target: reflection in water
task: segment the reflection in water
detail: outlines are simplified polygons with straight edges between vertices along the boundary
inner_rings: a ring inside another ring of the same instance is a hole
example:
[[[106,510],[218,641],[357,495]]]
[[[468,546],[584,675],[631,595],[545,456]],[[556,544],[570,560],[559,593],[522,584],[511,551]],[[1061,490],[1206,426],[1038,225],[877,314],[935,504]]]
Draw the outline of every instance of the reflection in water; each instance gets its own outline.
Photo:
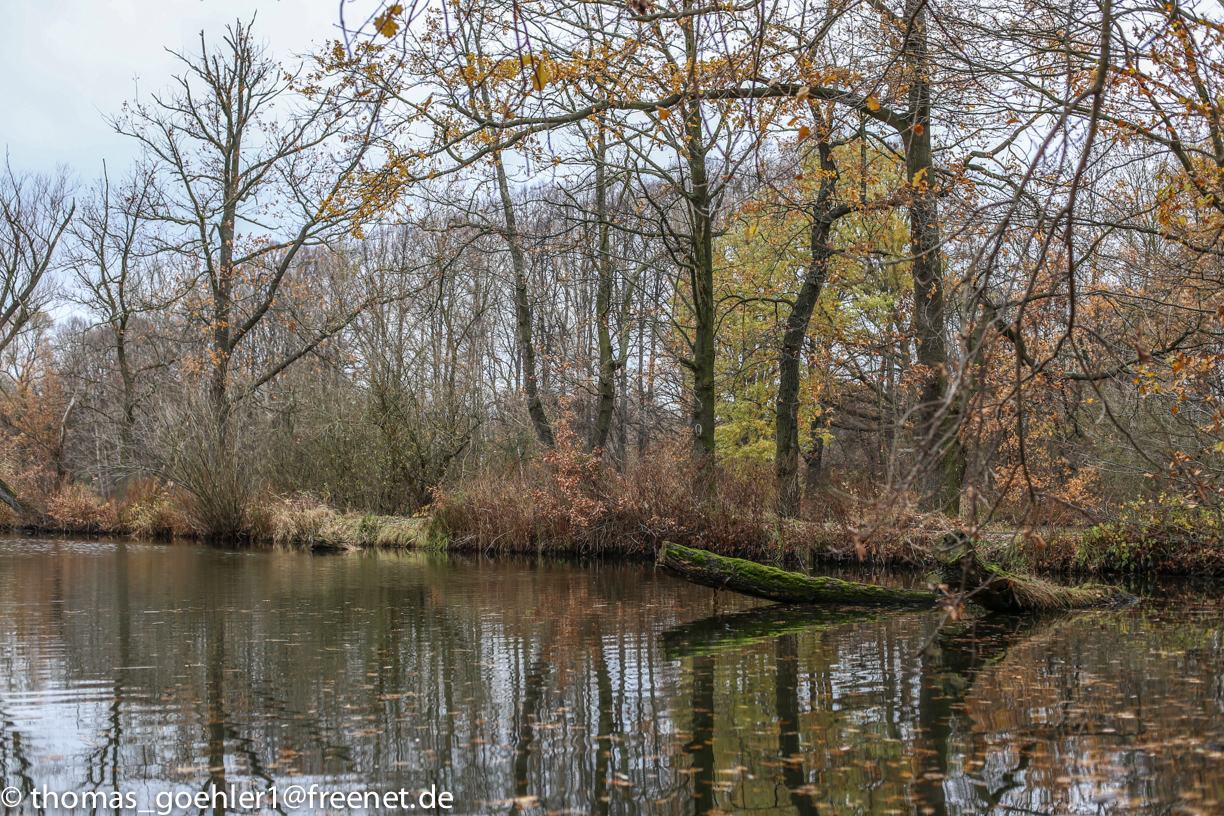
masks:
[[[1224,619],[1217,601],[1196,596],[1169,604],[1043,620],[992,617],[955,625],[931,640],[937,621],[932,614],[759,608],[734,598],[725,613],[708,618],[710,591],[653,574],[652,568],[472,560],[389,553],[326,558],[117,543],[14,539],[0,544],[0,781],[24,791],[135,791],[148,803],[158,791],[256,790],[315,783],[334,790],[450,790],[457,813],[716,814],[1220,813],[1224,787]]]

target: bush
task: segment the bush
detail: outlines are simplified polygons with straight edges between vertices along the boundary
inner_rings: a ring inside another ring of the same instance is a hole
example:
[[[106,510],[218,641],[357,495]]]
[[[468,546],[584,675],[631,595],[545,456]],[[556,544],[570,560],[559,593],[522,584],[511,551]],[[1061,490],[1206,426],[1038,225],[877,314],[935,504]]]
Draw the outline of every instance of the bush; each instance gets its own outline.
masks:
[[[119,513],[111,503],[103,501],[98,495],[84,485],[68,485],[48,499],[46,513],[53,521],[56,528],[63,532],[95,533],[102,532],[115,532],[119,527]]]
[[[1224,571],[1224,508],[1206,507],[1177,497],[1165,495],[1154,500],[1128,503],[1121,508],[1114,520],[1093,526],[1081,537],[1075,551],[1073,566],[1079,569],[1107,572],[1164,572],[1187,573]]]
[[[452,549],[515,553],[560,552],[589,555],[651,556],[662,542],[670,541],[742,557],[775,557],[780,539],[771,509],[774,501],[772,475],[754,470],[719,471],[712,499],[694,491],[698,474],[692,456],[678,446],[660,449],[618,472],[604,465],[597,455],[585,452],[576,433],[558,426],[556,446],[542,455],[539,461],[515,471],[486,471],[466,481],[460,489],[435,491],[428,534],[448,536]]]

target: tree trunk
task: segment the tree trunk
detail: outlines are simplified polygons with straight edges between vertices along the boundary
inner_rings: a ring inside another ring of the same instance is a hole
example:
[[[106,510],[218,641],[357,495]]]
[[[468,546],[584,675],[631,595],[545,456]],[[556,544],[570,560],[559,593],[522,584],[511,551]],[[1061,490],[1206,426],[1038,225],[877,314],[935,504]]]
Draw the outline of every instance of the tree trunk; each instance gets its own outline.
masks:
[[[527,291],[525,261],[520,244],[512,200],[504,167],[500,154],[495,154],[495,168],[499,191],[504,213],[505,235],[509,248],[515,285],[514,301],[523,376],[523,384],[528,410],[538,441],[549,448],[554,445],[554,435],[539,394],[534,346],[532,335],[532,311]]]
[[[798,482],[799,458],[799,394],[801,375],[801,354],[811,317],[824,285],[832,252],[827,243],[833,222],[817,217],[810,229],[811,255],[806,276],[786,321],[779,361],[779,383],[776,407],[776,440],[775,471],[780,515],[787,517],[797,515],[801,503],[801,495]]]
[[[798,480],[799,462],[799,394],[801,375],[801,356],[812,314],[822,292],[833,253],[829,240],[835,221],[850,211],[847,206],[832,206],[831,199],[836,187],[837,169],[832,157],[828,127],[820,118],[820,112],[813,106],[817,120],[822,181],[812,208],[810,234],[810,257],[806,274],[786,321],[779,361],[779,383],[776,407],[776,438],[775,471],[778,496],[778,512],[785,517],[796,516],[802,504],[802,494]]]
[[[713,490],[712,468],[715,449],[715,424],[717,395],[715,373],[715,339],[713,205],[710,193],[706,163],[706,153],[700,103],[694,101],[687,106],[685,123],[689,149],[688,162],[692,189],[687,193],[689,214],[690,244],[689,270],[694,312],[694,332],[693,355],[690,366],[693,377],[692,433],[694,454],[703,465],[704,491]]]
[[[612,301],[613,265],[611,255],[611,242],[609,217],[607,203],[606,154],[605,135],[601,119],[595,159],[596,210],[598,237],[596,316],[599,363],[598,401],[595,421],[589,447],[602,452],[606,447],[615,405],[617,359],[614,354],[609,324]]]
[[[941,509],[958,516],[965,457],[958,440],[959,418],[951,406],[945,405],[950,387],[946,338],[945,301],[938,206],[935,189],[931,118],[930,79],[933,69],[928,52],[925,0],[906,0],[905,20],[908,26],[904,56],[909,77],[910,129],[903,133],[908,182],[911,186],[910,222],[914,308],[913,326],[917,347],[917,361],[924,371],[915,434],[918,444],[936,458],[924,471],[924,507],[929,510]]]
[[[817,490],[824,480],[823,459],[825,440],[821,432],[825,426],[820,420],[814,419],[811,424],[811,451],[805,454],[806,466],[804,498],[810,501],[816,494]]]
[[[14,490],[2,479],[0,479],[0,500],[14,510],[18,515],[23,517],[29,513],[30,509],[18,496]]]
[[[810,577],[745,560],[721,556],[703,550],[688,548],[669,542],[661,549],[656,562],[665,572],[697,584],[785,603],[879,606],[933,606],[941,596],[929,591],[898,589],[845,581],[829,577]],[[945,582],[960,587],[963,599],[976,601],[992,611],[1046,613],[1111,604],[1126,604],[1137,600],[1118,587],[1090,584],[1074,587],[1060,587],[1038,578],[1006,572],[981,560],[965,534],[948,534],[942,551],[951,554],[945,568]]]
[[[222,190],[224,201],[220,220],[217,225],[219,242],[217,262],[211,279],[213,319],[213,352],[210,396],[217,427],[218,445],[223,445],[230,412],[228,388],[228,366],[235,347],[232,329],[233,321],[233,288],[235,280],[235,263],[234,256],[237,227],[237,210],[241,180],[242,130],[231,128],[228,132],[229,140],[222,149],[223,167]]]
[[[978,555],[971,539],[962,533],[949,533],[944,539],[941,551],[945,553],[944,580],[949,586],[970,592],[972,600],[995,612],[1053,612],[1104,605],[1125,605],[1138,601],[1136,597],[1113,585],[1086,584],[1075,587],[1063,587],[1035,577],[1008,572],[982,561]]]
[[[938,597],[932,592],[898,589],[844,581],[829,577],[810,577],[745,560],[720,556],[701,550],[688,548],[668,542],[660,551],[657,563],[664,571],[688,581],[717,589],[726,589],[755,597],[787,603],[896,606],[902,605],[933,606]]]
[[[134,430],[135,426],[136,392],[135,376],[131,369],[127,354],[127,317],[123,316],[115,330],[116,351],[123,391],[122,398],[122,415],[120,427],[121,447],[120,464],[126,470],[132,466],[133,453],[135,449]]]

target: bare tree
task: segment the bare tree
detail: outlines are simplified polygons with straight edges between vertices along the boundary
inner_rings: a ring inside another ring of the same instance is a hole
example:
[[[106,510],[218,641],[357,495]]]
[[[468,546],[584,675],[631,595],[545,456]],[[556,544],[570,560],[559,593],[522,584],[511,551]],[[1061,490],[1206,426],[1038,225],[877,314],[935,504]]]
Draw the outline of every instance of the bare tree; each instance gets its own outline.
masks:
[[[72,219],[75,208],[68,172],[62,168],[53,176],[16,174],[6,158],[4,173],[0,177],[0,308],[0,351],[8,346],[16,336],[53,298],[54,290],[49,273],[56,263],[59,244]]]
[[[59,244],[72,219],[75,208],[68,172],[61,167],[54,176],[16,174],[6,156],[4,172],[0,177],[0,313],[0,352],[4,351],[43,310],[52,299],[54,290],[50,274],[57,262]],[[21,513],[26,510],[12,489],[0,479],[0,499]]]
[[[104,370],[118,376],[117,398],[109,405],[94,406],[105,414],[113,405],[117,410],[115,421],[119,429],[119,463],[121,470],[130,470],[135,463],[137,409],[147,391],[142,382],[147,373],[168,365],[167,345],[157,341],[153,315],[170,309],[182,296],[181,285],[164,266],[165,258],[151,231],[160,204],[156,175],[147,168],[138,167],[127,181],[113,187],[106,169],[71,228],[75,247],[69,265],[75,279],[66,297],[85,307],[93,317],[96,337],[107,348]]]
[[[304,248],[332,242],[357,228],[368,214],[361,188],[363,160],[369,150],[378,104],[352,102],[334,88],[323,88],[319,77],[288,74],[255,40],[249,23],[228,26],[220,48],[211,48],[201,32],[198,55],[177,55],[185,69],[168,92],[128,106],[113,122],[116,129],[139,140],[159,175],[164,203],[156,217],[179,230],[176,249],[198,272],[195,306],[212,345],[204,366],[210,370],[210,399],[222,429],[233,405],[349,324],[371,299],[356,285],[348,302],[329,305],[326,316],[281,355],[243,373],[241,390],[232,394],[235,360],[245,341],[302,272],[299,255]]]

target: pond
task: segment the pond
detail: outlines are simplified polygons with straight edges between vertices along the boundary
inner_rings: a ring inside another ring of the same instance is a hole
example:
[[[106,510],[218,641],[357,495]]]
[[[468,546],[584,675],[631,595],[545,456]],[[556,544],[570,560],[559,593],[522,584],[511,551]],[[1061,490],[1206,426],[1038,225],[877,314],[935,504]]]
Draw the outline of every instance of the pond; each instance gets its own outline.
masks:
[[[0,769],[7,812],[430,812],[464,814],[752,814],[1220,813],[1224,799],[1224,605],[1210,592],[1182,592],[1132,608],[1041,619],[986,617],[938,629],[936,613],[770,608],[724,595],[715,609],[711,591],[655,573],[652,566],[513,561],[388,552],[335,556],[234,551],[189,545],[13,538],[0,542]]]

